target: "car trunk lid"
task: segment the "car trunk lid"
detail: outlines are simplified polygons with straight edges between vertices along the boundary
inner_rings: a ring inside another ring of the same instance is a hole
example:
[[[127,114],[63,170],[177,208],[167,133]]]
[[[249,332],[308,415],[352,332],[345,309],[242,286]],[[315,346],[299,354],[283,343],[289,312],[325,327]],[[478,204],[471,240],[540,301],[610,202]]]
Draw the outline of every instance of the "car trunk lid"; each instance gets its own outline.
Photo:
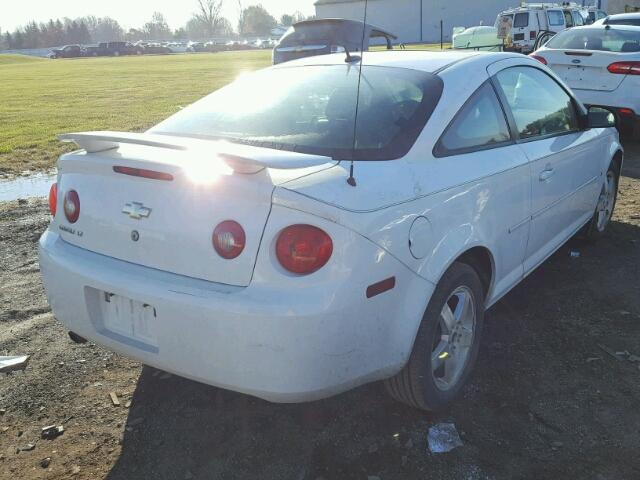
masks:
[[[60,207],[54,221],[64,241],[94,252],[164,271],[230,285],[245,286],[250,283],[261,238],[271,207],[271,195],[276,185],[335,165],[329,158],[260,148],[147,134],[122,134],[111,132],[62,135],[63,140],[75,142],[87,149],[63,156],[60,161],[58,186]],[[231,260],[224,259],[217,254],[212,244],[212,234],[217,224],[232,219],[243,227],[246,237],[246,246],[239,256]],[[76,223],[69,224],[61,207],[65,192],[76,190],[80,199],[80,216]]]
[[[549,50],[539,52],[547,61],[548,66],[572,89],[611,91],[617,89],[624,79],[625,75],[615,74],[610,73],[607,69],[609,65],[617,61],[623,61],[622,56],[607,52],[583,50]]]

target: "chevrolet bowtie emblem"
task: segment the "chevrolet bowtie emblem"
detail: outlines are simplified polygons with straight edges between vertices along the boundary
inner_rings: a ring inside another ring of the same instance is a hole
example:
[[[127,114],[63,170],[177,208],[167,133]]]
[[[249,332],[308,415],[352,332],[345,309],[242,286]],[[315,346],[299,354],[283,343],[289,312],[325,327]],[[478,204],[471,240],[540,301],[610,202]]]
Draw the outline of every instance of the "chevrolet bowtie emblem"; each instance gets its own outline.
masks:
[[[151,210],[150,208],[146,207],[141,203],[137,202],[133,202],[129,203],[126,203],[124,208],[121,212],[127,214],[130,218],[138,220],[142,218],[147,218],[150,216]]]

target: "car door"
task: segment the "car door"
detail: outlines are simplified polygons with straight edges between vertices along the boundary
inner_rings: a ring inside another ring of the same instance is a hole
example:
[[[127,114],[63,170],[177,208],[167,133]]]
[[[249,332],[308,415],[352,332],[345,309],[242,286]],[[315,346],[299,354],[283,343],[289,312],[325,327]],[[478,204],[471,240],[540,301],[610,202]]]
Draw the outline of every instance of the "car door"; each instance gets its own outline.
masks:
[[[529,160],[531,167],[531,183],[532,205],[530,234],[525,257],[525,273],[534,268],[551,254],[583,224],[589,207],[584,199],[591,196],[594,183],[598,176],[597,159],[597,133],[579,128],[579,113],[574,99],[553,77],[541,69],[531,66],[515,66],[497,72],[494,79],[499,88],[517,138],[518,144]]]
[[[547,9],[547,15],[549,30],[557,33],[560,31],[565,29],[565,18],[562,10]]]
[[[470,97],[448,126],[436,144],[433,152],[437,160],[426,167],[431,168],[435,163],[444,162],[459,181],[468,183],[446,201],[447,207],[441,211],[441,217],[434,215],[432,219],[437,230],[440,225],[458,221],[461,212],[471,207],[473,211],[469,226],[483,232],[494,253],[495,261],[495,283],[488,303],[501,296],[523,277],[523,262],[529,233],[530,203],[530,168],[527,158],[515,142],[493,85],[488,80]],[[423,171],[418,174],[424,178],[431,177]],[[477,196],[473,201],[469,202],[475,191]]]

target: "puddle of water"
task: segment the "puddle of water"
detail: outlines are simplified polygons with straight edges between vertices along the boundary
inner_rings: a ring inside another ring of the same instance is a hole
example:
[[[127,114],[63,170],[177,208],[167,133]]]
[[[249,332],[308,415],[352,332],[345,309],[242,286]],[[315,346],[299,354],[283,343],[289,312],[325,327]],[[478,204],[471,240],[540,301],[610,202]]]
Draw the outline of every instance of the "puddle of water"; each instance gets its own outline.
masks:
[[[37,174],[32,176],[20,177],[9,180],[0,180],[0,201],[8,201],[15,200],[20,198],[37,197],[47,196],[52,183],[56,182],[56,174]]]

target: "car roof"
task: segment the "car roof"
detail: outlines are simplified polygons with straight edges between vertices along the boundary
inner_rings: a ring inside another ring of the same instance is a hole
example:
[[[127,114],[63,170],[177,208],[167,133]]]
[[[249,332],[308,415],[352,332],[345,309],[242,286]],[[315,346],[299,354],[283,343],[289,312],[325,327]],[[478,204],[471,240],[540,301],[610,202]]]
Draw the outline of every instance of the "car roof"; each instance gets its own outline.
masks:
[[[587,29],[596,30],[623,30],[636,31],[640,30],[640,27],[634,25],[618,24],[612,24],[592,23],[594,24],[574,27],[566,30],[583,30]]]
[[[640,12],[632,12],[630,13],[626,13],[609,15],[605,18],[610,19],[636,19],[640,18]]]
[[[411,69],[434,73],[441,71],[450,66],[462,62],[482,68],[487,66],[496,61],[508,58],[527,58],[520,54],[514,53],[492,52],[482,52],[462,50],[429,51],[407,50],[392,50],[388,51],[378,51],[358,53],[363,59],[365,66],[382,66]],[[325,55],[304,58],[283,63],[273,68],[287,68],[299,66],[340,65],[345,65],[345,53]]]

